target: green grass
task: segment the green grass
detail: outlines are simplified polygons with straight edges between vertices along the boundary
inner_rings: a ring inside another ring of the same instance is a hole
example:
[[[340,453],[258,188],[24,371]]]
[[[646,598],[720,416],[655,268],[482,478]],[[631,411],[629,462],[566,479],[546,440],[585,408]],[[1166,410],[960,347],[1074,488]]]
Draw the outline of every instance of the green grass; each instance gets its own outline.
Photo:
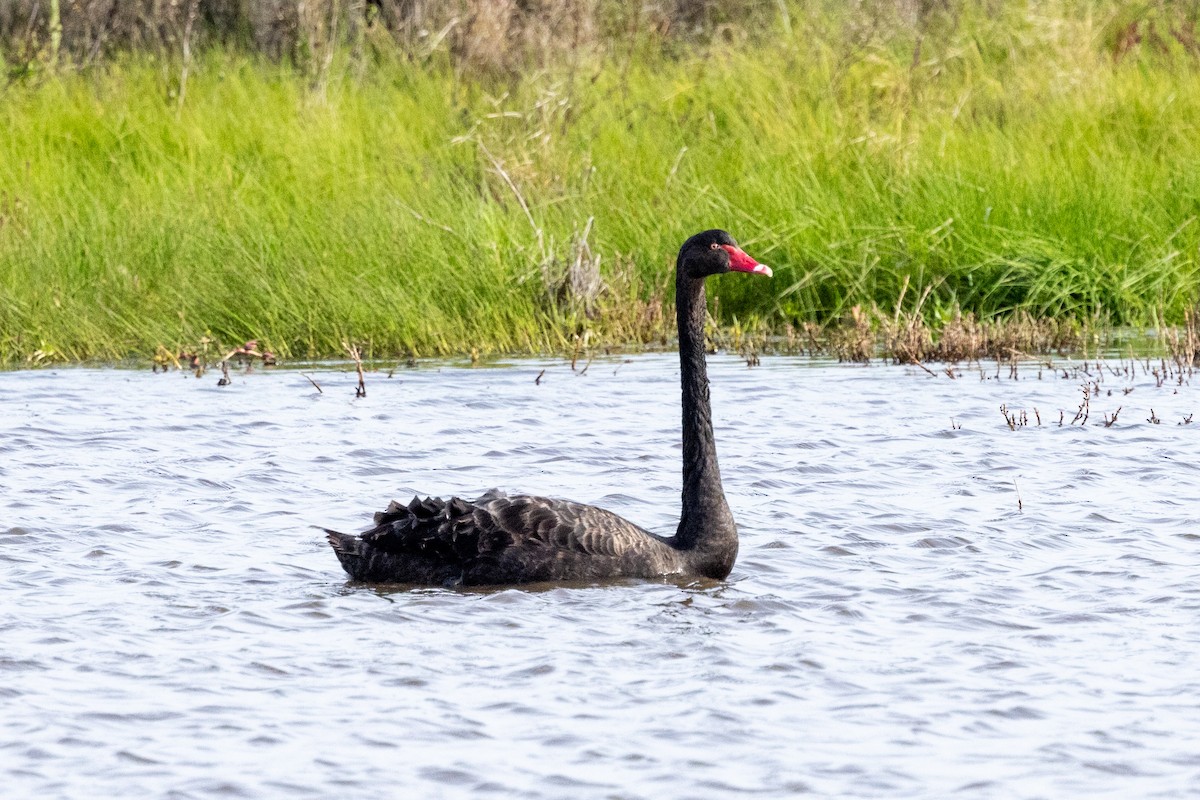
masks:
[[[206,334],[226,344],[256,337],[284,358],[341,355],[343,341],[363,342],[365,356],[562,349],[585,327],[605,341],[628,341],[662,335],[674,253],[687,234],[722,226],[777,272],[773,281],[733,276],[713,281],[722,320],[765,325],[837,319],[855,305],[894,307],[901,295],[910,307],[932,286],[921,311],[934,323],[961,308],[987,318],[1016,311],[1127,324],[1181,320],[1200,288],[1200,74],[1186,53],[1137,51],[1115,63],[1107,44],[1113,21],[1065,2],[1040,18],[964,16],[952,32],[925,37],[914,60],[915,32],[850,42],[842,17],[792,15],[790,26],[675,53],[644,40],[631,51],[510,78],[466,77],[437,55],[425,62],[384,58],[363,68],[341,52],[321,85],[297,70],[231,52],[209,51],[192,64],[183,108],[175,101],[179,65],[133,56],[88,72],[34,76],[0,92],[0,361],[114,359],[194,343]],[[590,316],[545,288],[574,256],[574,240],[594,217],[588,242],[610,291]]]

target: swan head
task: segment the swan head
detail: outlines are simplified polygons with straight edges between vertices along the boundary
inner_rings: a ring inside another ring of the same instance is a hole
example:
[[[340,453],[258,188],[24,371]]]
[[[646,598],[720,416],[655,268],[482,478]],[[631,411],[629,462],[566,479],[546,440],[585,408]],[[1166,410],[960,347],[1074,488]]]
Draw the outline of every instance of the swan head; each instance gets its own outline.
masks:
[[[727,273],[733,271],[772,276],[772,268],[758,262],[742,250],[730,234],[723,230],[715,229],[699,233],[689,238],[682,246],[677,261],[677,270],[685,276],[696,279],[701,279],[710,275]]]

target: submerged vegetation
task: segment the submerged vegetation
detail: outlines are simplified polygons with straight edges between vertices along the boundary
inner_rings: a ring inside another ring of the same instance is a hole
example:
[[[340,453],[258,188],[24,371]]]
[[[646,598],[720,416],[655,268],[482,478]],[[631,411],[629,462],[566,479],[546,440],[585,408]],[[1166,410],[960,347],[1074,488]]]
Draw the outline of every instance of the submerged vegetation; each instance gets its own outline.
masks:
[[[823,341],[849,359],[880,336],[899,361],[955,357],[957,346],[1009,319],[1052,349],[1106,325],[1181,325],[1200,293],[1200,34],[1196,17],[1167,4],[864,1],[859,3],[710,2],[651,4],[546,0],[539,3],[154,3],[164,19],[141,19],[138,3],[114,4],[106,23],[83,24],[98,4],[10,2],[0,4],[0,61],[8,80],[0,94],[0,360],[9,364],[175,354],[206,340],[218,352],[252,339],[282,358],[337,356],[356,346],[365,358],[472,352],[572,350],[582,345],[663,342],[673,331],[671,266],[679,242],[699,229],[724,226],[776,273],[773,281],[711,282],[710,309],[723,336],[768,334]]]

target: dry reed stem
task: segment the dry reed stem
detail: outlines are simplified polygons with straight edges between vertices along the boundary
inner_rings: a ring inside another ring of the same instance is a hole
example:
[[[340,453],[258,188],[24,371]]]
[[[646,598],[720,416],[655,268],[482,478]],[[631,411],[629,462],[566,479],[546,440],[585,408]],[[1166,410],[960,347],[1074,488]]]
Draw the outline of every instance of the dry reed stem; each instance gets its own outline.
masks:
[[[355,364],[357,376],[356,397],[365,399],[366,395],[365,380],[361,357],[361,351],[359,347],[343,340],[343,347]]]

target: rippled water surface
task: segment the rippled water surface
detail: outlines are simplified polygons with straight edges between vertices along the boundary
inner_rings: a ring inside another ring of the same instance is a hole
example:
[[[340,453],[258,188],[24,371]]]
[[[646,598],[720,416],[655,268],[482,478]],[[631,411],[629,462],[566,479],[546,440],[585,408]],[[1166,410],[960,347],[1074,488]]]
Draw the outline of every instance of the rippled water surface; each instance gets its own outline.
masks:
[[[717,436],[727,494],[742,531],[741,559],[722,584],[661,583],[474,591],[350,585],[314,524],[357,530],[391,498],[479,493],[493,486],[601,504],[659,532],[671,533],[679,504],[678,368],[673,354],[593,362],[582,376],[558,361],[475,368],[430,365],[367,376],[368,397],[355,399],[352,373],[330,368],[309,373],[325,392],[294,370],[242,375],[218,389],[215,377],[112,370],[31,371],[0,375],[0,768],[8,797],[419,797],[574,798],[855,797],[1136,798],[1200,796],[1200,416],[1200,388],[1104,371],[1085,426],[1071,425],[1087,376],[1024,365],[1014,381],[1005,367],[932,376],[917,368],[845,366],[771,357],[752,369],[733,355],[710,358]],[[1004,404],[1029,422],[1011,431],[998,408]]]

